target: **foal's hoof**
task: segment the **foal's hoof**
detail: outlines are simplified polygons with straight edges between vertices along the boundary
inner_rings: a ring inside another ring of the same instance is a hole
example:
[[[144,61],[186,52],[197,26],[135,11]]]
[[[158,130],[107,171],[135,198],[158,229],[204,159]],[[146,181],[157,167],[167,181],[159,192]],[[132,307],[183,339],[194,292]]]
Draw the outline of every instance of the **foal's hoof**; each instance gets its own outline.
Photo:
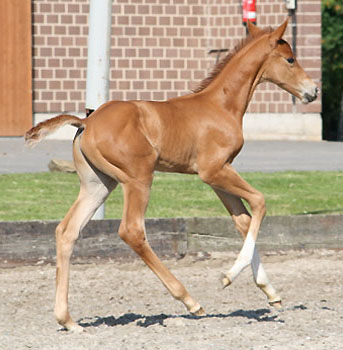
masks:
[[[285,310],[283,309],[281,300],[277,300],[275,301],[271,301],[270,300],[269,305],[274,307],[277,311],[282,312]]]
[[[221,281],[223,289],[225,289],[227,287],[232,283],[228,276],[224,274],[222,274],[221,279]]]
[[[85,328],[84,328],[76,323],[73,322],[73,323],[66,324],[64,325],[64,329],[72,333],[77,333],[79,334],[85,332]]]
[[[197,316],[202,316],[206,315],[206,314],[203,308],[201,306],[197,311],[191,312],[192,315]]]

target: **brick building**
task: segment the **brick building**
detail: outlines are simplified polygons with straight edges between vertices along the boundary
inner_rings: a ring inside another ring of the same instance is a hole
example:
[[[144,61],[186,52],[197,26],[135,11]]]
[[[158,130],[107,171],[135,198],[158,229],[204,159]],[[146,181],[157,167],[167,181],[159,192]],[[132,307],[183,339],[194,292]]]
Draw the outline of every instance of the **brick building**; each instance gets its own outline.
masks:
[[[149,100],[162,100],[189,93],[212,69],[216,60],[216,54],[207,54],[212,49],[233,48],[245,35],[245,28],[242,24],[242,13],[241,0],[113,0],[112,13],[111,63],[110,78],[110,98],[124,100],[138,99]],[[84,115],[87,59],[87,44],[89,0],[32,0],[32,99],[33,121],[35,123],[62,112]],[[268,138],[321,139],[321,100],[305,106],[297,102],[294,106],[290,95],[269,83],[258,86],[245,118],[245,133],[248,138]],[[297,34],[296,38],[298,59],[310,76],[319,84],[321,79],[321,6],[319,0],[299,0],[296,13],[297,25]],[[288,15],[284,0],[257,0],[257,17],[258,25],[275,27],[282,23]],[[291,26],[289,25],[285,39],[292,43]]]

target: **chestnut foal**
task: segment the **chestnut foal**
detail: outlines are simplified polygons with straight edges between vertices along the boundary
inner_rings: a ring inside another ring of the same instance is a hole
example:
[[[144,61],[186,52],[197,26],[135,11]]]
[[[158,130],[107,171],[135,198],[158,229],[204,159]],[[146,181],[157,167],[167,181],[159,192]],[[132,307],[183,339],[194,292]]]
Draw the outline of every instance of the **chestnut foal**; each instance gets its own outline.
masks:
[[[87,119],[81,119],[74,116],[61,115],[41,123],[27,132],[26,143],[34,144],[59,127],[69,124],[79,128],[74,140],[73,149],[74,161],[80,181],[80,190],[78,198],[56,230],[57,253],[56,295],[55,314],[59,323],[67,329],[78,330],[83,329],[71,319],[68,309],[68,294],[70,259],[74,244],[82,229],[119,182],[122,186],[124,195],[124,209],[119,235],[143,260],[158,277],[174,298],[181,301],[192,314],[201,315],[205,313],[198,302],[192,298],[184,287],[162,263],[151,249],[146,237],[144,217],[155,170],[199,175],[202,181],[210,185],[231,215],[238,230],[244,238],[244,244],[233,266],[222,279],[223,287],[230,285],[242,270],[251,264],[255,283],[266,295],[271,306],[281,307],[281,299],[270,283],[261,263],[255,244],[265,211],[265,202],[262,194],[240,177],[231,164],[243,146],[242,119],[256,86],[263,81],[273,82],[305,103],[312,102],[317,96],[319,90],[298,63],[288,43],[282,39],[287,26],[287,20],[275,30],[263,30],[249,23],[250,36],[218,65],[213,72],[193,93],[163,102],[131,101],[127,102],[113,101],[104,104]],[[251,208],[252,215],[247,211],[241,199],[245,199]]]

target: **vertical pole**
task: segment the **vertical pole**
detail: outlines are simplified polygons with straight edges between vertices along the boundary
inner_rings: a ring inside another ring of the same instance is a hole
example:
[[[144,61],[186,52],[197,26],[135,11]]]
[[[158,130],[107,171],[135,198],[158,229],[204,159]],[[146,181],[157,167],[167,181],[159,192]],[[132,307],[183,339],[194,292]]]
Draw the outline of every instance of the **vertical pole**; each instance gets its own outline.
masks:
[[[109,100],[109,79],[110,57],[111,27],[112,4],[112,0],[90,0],[89,19],[88,50],[87,76],[86,93],[86,114],[88,116],[101,105]],[[104,219],[105,210],[104,205],[102,205],[93,216],[93,219]]]

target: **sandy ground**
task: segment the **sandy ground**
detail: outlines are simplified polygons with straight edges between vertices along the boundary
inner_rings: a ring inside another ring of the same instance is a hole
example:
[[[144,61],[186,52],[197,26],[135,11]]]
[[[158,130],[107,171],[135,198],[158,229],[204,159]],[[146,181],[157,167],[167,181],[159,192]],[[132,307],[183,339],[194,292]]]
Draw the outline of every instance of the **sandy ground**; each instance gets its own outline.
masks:
[[[226,272],[234,260],[235,254],[212,253],[210,258],[200,256],[187,256],[181,260],[171,259],[165,262],[192,294],[203,306],[208,314],[199,318],[190,316],[181,304],[173,299],[148,268],[139,261],[123,262],[107,260],[74,260],[72,268],[70,298],[72,316],[85,328],[85,333],[77,334],[63,331],[55,321],[53,314],[55,268],[52,264],[39,261],[36,265],[18,266],[2,264],[0,270],[0,350],[41,349],[121,349],[184,349],[188,350],[227,349],[331,349],[343,349],[343,251],[316,250],[312,251],[264,255],[262,259],[270,278],[283,297],[284,312],[280,313],[269,308],[264,296],[254,285],[250,269],[245,270],[231,286],[224,290],[220,288],[219,277],[222,272]]]

